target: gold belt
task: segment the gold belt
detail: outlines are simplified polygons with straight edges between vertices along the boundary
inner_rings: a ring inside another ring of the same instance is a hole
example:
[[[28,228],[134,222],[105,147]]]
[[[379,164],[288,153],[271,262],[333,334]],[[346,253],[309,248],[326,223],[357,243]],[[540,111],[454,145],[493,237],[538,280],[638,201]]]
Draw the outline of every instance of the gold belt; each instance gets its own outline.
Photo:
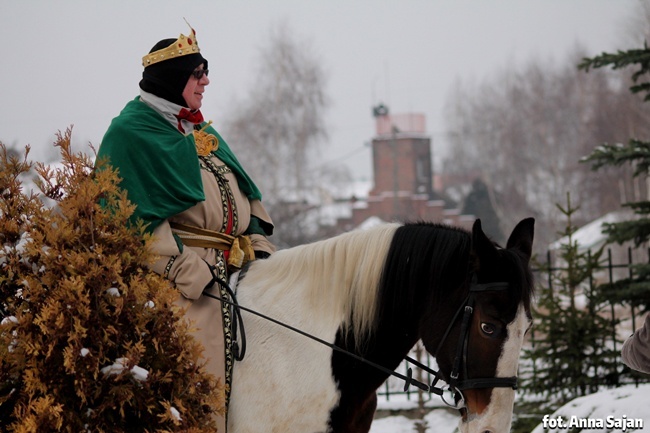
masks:
[[[232,266],[239,269],[247,262],[255,259],[254,250],[249,236],[245,235],[235,236],[174,222],[170,222],[172,232],[179,237],[184,245],[192,247],[209,248],[217,249],[225,251],[229,251],[228,258],[228,265]]]

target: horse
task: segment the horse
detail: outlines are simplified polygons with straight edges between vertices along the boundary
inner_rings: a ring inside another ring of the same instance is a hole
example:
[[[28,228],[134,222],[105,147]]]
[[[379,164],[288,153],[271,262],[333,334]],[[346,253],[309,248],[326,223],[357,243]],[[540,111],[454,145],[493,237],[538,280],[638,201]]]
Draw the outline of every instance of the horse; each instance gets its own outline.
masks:
[[[519,221],[503,249],[484,235],[480,220],[475,221],[471,231],[448,225],[420,222],[402,224],[388,223],[369,229],[352,231],[329,239],[278,251],[266,259],[254,261],[238,282],[237,293],[247,344],[244,359],[234,364],[227,420],[229,433],[356,433],[369,431],[377,404],[376,391],[420,339],[429,354],[436,357],[442,379],[449,383],[459,407],[459,428],[461,432],[505,433],[510,431],[519,357],[525,333],[531,322],[532,275],[529,266],[533,240],[534,218]]]

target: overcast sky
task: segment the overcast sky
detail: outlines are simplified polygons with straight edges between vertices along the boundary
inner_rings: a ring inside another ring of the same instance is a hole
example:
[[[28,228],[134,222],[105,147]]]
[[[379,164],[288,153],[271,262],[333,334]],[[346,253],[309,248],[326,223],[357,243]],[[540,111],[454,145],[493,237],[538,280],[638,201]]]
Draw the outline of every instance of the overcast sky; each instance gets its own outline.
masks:
[[[79,151],[90,142],[98,146],[111,119],[138,93],[142,57],[158,40],[189,32],[184,17],[195,27],[203,55],[210,61],[210,82],[201,111],[219,128],[219,122],[236,100],[243,99],[254,80],[260,50],[265,44],[272,27],[283,21],[297,39],[306,41],[326,72],[331,106],[328,112],[329,141],[323,145],[323,161],[345,162],[358,174],[367,176],[371,173],[370,149],[365,145],[375,134],[371,106],[383,101],[393,113],[424,113],[437,157],[444,145],[443,106],[455,81],[486,80],[508,67],[515,67],[535,57],[561,62],[578,44],[592,54],[623,48],[624,28],[638,0],[197,0],[191,1],[145,0],[58,0],[0,0],[0,34],[2,38],[0,77],[0,142],[33,146],[32,159],[43,160],[56,154],[51,147],[56,132],[74,124],[74,137]],[[236,150],[238,143],[229,143]]]

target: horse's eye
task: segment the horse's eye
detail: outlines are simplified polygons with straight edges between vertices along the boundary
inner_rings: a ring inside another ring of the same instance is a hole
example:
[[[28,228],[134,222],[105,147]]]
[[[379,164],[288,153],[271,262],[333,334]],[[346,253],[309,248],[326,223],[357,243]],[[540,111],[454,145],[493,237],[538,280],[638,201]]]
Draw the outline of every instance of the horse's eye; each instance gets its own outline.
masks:
[[[484,334],[489,335],[493,335],[495,332],[495,326],[492,324],[484,322],[481,322],[481,329]]]

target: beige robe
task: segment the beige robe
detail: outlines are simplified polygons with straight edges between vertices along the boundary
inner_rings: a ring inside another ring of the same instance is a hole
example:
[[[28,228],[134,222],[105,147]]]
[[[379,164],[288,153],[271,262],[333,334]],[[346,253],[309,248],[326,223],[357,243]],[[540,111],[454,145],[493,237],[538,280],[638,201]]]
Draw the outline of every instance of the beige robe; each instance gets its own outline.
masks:
[[[225,200],[231,197],[235,204],[230,206],[236,213],[236,230],[230,234],[239,235],[245,232],[250,222],[251,214],[268,223],[273,223],[259,200],[250,201],[240,190],[234,175],[216,156],[212,155],[208,158],[221,174],[217,176],[207,168],[207,164],[201,160],[201,173],[206,200],[169,219],[155,229],[154,252],[161,257],[153,264],[152,269],[172,281],[180,292],[178,304],[186,310],[185,316],[190,319],[196,329],[195,336],[205,349],[204,354],[207,370],[225,383],[225,375],[224,334],[221,302],[205,296],[201,296],[203,291],[213,278],[206,262],[212,265],[223,259],[222,252],[211,249],[184,246],[182,254],[170,228],[169,221],[214,231],[223,231],[228,215],[224,215]],[[263,235],[250,235],[254,251],[274,252],[275,248]],[[224,417],[218,417],[218,432],[226,432],[226,426]],[[220,296],[219,289],[216,285],[208,289],[212,294]],[[228,194],[228,188],[232,194]]]

